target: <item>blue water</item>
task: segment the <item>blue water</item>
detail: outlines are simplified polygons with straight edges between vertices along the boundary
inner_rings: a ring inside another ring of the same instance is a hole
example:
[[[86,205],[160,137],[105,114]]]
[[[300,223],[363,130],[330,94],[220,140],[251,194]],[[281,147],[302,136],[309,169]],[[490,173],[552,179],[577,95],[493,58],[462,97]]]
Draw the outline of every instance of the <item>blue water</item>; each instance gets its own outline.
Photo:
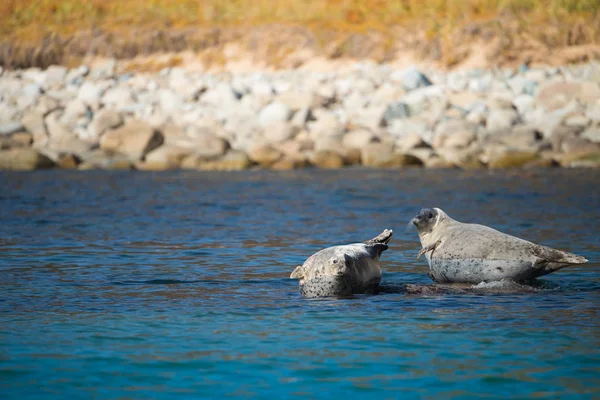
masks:
[[[583,399],[600,397],[600,171],[590,170],[556,170],[521,172],[457,171],[374,171],[370,170],[218,173],[178,172],[165,173],[44,171],[0,174],[0,398],[50,398],[210,398],[227,397],[328,399],[333,398],[558,398]],[[416,232],[404,228],[421,207],[439,206],[457,220],[482,223],[524,238],[586,256],[589,264],[571,267],[543,278],[535,288],[446,294],[409,294],[402,289],[406,283],[429,284],[425,260],[415,260],[420,247]],[[382,294],[340,299],[304,300],[299,295],[296,281],[287,279],[293,268],[322,247],[370,239],[386,227],[395,229],[391,245],[382,257],[384,290]]]

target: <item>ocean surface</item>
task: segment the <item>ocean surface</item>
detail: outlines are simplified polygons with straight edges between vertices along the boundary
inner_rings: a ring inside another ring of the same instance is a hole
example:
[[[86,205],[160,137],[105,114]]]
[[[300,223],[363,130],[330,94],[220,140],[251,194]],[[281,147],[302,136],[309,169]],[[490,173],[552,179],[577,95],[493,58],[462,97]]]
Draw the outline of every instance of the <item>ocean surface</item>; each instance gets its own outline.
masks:
[[[600,397],[600,170],[483,171],[375,170],[350,169],[339,171],[248,172],[232,173],[173,172],[41,171],[30,173],[0,173],[0,399],[150,398],[154,399],[239,397],[328,399],[337,398],[411,399],[416,398],[552,398],[591,399]],[[539,280],[534,286],[497,285],[456,293],[406,293],[405,284],[430,285],[426,261],[415,259],[420,246],[416,230],[407,229],[407,223],[423,207],[439,207],[459,221],[481,223],[528,240],[577,253],[590,259],[588,264],[567,268]],[[312,300],[302,299],[290,272],[316,251],[332,245],[365,241],[386,228],[395,229],[390,249],[382,254],[383,287],[382,294]]]

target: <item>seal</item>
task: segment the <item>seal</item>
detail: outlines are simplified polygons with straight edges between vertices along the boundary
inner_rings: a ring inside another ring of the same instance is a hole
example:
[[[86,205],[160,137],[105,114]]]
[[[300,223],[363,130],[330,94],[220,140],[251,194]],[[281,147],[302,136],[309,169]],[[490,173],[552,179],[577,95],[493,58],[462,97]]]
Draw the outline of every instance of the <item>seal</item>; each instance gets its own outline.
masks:
[[[379,286],[382,274],[379,261],[382,252],[388,249],[388,244],[394,231],[386,229],[378,236],[365,242],[330,247],[319,251],[311,256],[300,266],[296,267],[289,277],[293,279],[299,279],[300,293],[307,298],[334,296],[340,296],[363,293],[373,293]]]
[[[551,273],[569,265],[587,263],[587,259],[578,255],[536,244],[498,231],[489,227],[477,224],[461,223],[451,218],[439,208],[425,208],[411,221],[417,228],[422,246],[417,258],[425,254],[430,267],[430,278],[439,283],[477,283],[503,280],[525,281]]]

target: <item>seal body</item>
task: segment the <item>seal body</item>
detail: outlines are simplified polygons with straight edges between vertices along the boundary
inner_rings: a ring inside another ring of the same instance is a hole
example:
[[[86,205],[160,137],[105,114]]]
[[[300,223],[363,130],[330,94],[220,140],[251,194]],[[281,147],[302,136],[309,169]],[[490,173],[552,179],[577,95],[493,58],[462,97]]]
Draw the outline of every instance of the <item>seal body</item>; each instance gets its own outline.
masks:
[[[574,254],[540,245],[503,233],[483,225],[463,223],[454,220],[437,207],[432,209],[424,209],[411,221],[416,225],[423,248],[418,255],[425,254],[430,267],[430,275],[434,281],[441,283],[459,282],[464,283],[476,283],[494,281],[505,279],[520,281],[528,280],[551,273],[572,264],[581,264],[587,262],[585,258]]]
[[[392,230],[386,230],[375,238],[363,243],[359,243],[329,247],[318,252],[309,257],[304,263],[293,271],[290,278],[299,279],[300,291],[304,297],[316,297],[339,296],[361,293],[371,293],[379,287],[382,275],[379,261],[381,253],[388,248],[387,244],[391,238]]]

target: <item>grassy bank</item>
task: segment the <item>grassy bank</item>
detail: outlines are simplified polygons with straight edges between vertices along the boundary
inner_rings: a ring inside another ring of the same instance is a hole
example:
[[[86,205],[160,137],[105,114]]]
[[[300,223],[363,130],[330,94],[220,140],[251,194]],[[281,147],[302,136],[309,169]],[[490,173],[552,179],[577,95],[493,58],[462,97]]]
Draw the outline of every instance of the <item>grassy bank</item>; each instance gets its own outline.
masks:
[[[125,58],[159,51],[204,50],[244,36],[242,31],[275,24],[302,30],[316,42],[315,46],[325,48],[332,42],[340,42],[337,49],[326,51],[328,56],[355,56],[357,44],[347,44],[349,35],[377,36],[377,46],[381,46],[384,53],[393,51],[397,42],[418,41],[415,45],[422,47],[426,53],[432,52],[427,46],[437,47],[430,56],[450,65],[460,61],[461,53],[453,54],[452,48],[466,40],[487,39],[493,36],[505,38],[504,48],[518,48],[518,41],[527,40],[551,48],[600,44],[600,0],[333,0],[127,0],[4,0],[0,5],[0,31],[3,48],[0,63],[8,65],[8,52],[13,61],[20,57],[22,64],[46,63],[50,60],[61,62],[66,58],[91,51],[86,42],[104,35],[103,45],[91,50],[99,54]],[[54,46],[55,56],[42,57],[43,46]],[[357,47],[371,44],[362,42]],[[71,44],[79,38],[77,45]]]

